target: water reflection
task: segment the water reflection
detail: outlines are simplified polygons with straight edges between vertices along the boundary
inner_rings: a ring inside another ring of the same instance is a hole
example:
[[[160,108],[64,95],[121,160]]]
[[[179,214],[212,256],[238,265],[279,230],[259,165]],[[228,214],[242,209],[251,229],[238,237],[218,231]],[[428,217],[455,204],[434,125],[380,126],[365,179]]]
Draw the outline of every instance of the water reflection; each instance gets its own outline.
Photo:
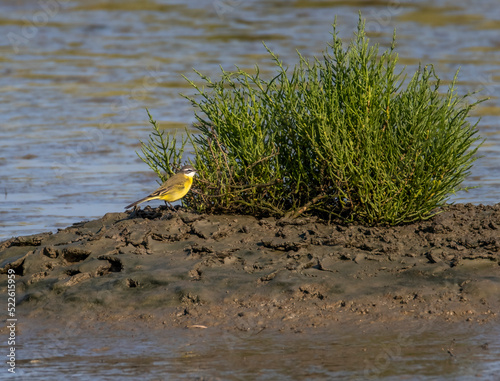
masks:
[[[499,111],[500,47],[498,40],[500,21],[496,0],[486,0],[476,4],[463,0],[451,4],[446,1],[414,1],[389,3],[385,1],[259,1],[245,2],[237,0],[191,1],[130,1],[112,2],[75,0],[59,2],[3,1],[0,5],[0,84],[0,201],[0,239],[68,225],[78,220],[97,217],[107,212],[117,211],[155,186],[155,178],[135,155],[139,139],[146,139],[149,129],[145,107],[166,128],[185,128],[195,120],[189,103],[177,94],[192,92],[180,74],[196,79],[192,72],[193,67],[215,78],[219,75],[219,64],[230,71],[235,65],[249,69],[258,62],[264,75],[271,75],[275,68],[262,45],[263,40],[290,66],[297,62],[295,48],[306,56],[319,55],[330,38],[331,24],[336,15],[342,37],[350,38],[356,26],[359,9],[368,19],[367,28],[373,40],[385,47],[390,43],[393,29],[397,27],[399,55],[403,64],[413,71],[420,63],[434,63],[444,81],[450,81],[456,69],[461,68],[460,83],[462,92],[483,89],[482,95],[493,97],[477,109],[476,115],[481,116],[481,134],[489,139],[480,152],[483,157],[479,159],[465,185],[482,187],[452,197],[453,201],[493,204],[500,199]]]
[[[258,379],[303,380],[349,380],[380,379],[385,380],[426,379],[468,380],[473,378],[494,379],[500,370],[500,347],[498,327],[484,326],[476,327],[453,323],[441,325],[411,323],[403,328],[399,325],[361,328],[352,326],[339,329],[308,329],[299,332],[266,330],[250,332],[212,328],[206,329],[149,329],[134,323],[134,330],[123,332],[101,325],[83,335],[70,335],[56,338],[39,333],[19,336],[23,343],[18,355],[18,374],[28,378],[36,376],[37,380],[63,380],[72,376],[84,379],[115,377],[122,379],[211,379],[234,380]]]

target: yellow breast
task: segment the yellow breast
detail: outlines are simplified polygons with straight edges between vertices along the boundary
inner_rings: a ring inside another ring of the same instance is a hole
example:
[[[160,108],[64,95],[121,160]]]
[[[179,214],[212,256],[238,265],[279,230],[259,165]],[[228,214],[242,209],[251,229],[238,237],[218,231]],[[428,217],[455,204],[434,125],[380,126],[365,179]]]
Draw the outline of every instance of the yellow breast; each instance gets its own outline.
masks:
[[[190,189],[193,182],[193,178],[182,174],[178,174],[172,177],[172,184],[169,184],[169,189],[166,190],[165,193],[159,196],[160,199],[169,202],[173,202],[178,200],[185,196]]]

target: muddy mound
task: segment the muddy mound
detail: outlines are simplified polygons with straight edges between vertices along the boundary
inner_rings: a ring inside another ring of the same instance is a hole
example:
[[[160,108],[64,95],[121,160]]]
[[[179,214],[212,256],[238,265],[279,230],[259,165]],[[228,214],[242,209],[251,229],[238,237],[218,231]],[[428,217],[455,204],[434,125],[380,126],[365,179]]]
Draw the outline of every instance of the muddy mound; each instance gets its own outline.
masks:
[[[0,244],[1,287],[7,291],[7,271],[15,270],[18,309],[28,316],[76,315],[85,314],[101,319],[146,318],[154,322],[171,325],[268,324],[300,326],[318,326],[355,319],[392,320],[415,318],[475,321],[489,320],[498,314],[500,303],[500,204],[493,206],[456,205],[448,207],[432,220],[398,227],[374,227],[329,225],[314,219],[288,221],[236,215],[208,216],[188,212],[148,208],[131,214],[121,213],[107,214],[101,219],[77,224],[57,232],[14,238]]]

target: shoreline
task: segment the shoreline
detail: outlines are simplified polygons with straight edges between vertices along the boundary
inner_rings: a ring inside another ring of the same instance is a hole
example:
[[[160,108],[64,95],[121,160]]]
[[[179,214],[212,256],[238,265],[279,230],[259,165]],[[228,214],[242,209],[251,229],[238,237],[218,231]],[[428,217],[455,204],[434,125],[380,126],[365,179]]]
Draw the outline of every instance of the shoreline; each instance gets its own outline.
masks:
[[[291,221],[236,215],[199,215],[181,210],[175,212],[147,207],[137,213],[110,213],[97,220],[78,223],[54,233],[44,233],[14,238],[0,243],[0,280],[2,289],[7,293],[7,273],[10,268],[16,275],[17,311],[28,319],[51,319],[63,316],[76,322],[82,318],[104,322],[147,321],[148,325],[160,327],[182,327],[199,326],[237,329],[241,326],[299,330],[310,327],[353,326],[361,322],[398,324],[413,321],[486,323],[497,319],[500,307],[500,204],[490,206],[448,205],[444,211],[430,220],[397,227],[368,227],[357,225],[329,225],[312,218],[301,218]]]

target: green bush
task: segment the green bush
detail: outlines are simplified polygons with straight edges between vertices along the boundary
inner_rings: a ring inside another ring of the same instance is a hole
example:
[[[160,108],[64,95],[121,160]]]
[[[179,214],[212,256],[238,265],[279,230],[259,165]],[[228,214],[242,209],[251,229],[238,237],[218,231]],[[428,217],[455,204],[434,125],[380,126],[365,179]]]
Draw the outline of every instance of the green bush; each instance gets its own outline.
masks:
[[[468,120],[469,111],[475,104],[467,105],[455,90],[456,75],[446,94],[440,94],[440,81],[432,66],[421,67],[408,81],[403,72],[396,72],[395,37],[390,48],[379,56],[378,45],[370,46],[364,30],[364,22],[360,19],[356,35],[345,50],[334,25],[333,40],[321,59],[308,60],[299,54],[299,64],[292,70],[287,70],[275,54],[268,50],[277,67],[277,75],[267,80],[262,78],[257,65],[254,75],[238,69],[233,72],[222,71],[221,80],[215,81],[197,72],[205,83],[204,89],[189,81],[199,94],[188,98],[196,109],[196,134],[187,134],[180,147],[189,139],[195,150],[193,163],[199,172],[194,189],[183,201],[186,206],[200,212],[215,213],[239,213],[294,218],[303,213],[370,224],[398,224],[429,218],[444,204],[450,194],[460,189],[460,185],[469,172],[477,147],[476,124],[471,125]],[[159,168],[169,172],[180,162],[182,153],[174,139],[163,135],[154,123],[156,135],[142,149],[151,154],[143,159],[161,176]]]

